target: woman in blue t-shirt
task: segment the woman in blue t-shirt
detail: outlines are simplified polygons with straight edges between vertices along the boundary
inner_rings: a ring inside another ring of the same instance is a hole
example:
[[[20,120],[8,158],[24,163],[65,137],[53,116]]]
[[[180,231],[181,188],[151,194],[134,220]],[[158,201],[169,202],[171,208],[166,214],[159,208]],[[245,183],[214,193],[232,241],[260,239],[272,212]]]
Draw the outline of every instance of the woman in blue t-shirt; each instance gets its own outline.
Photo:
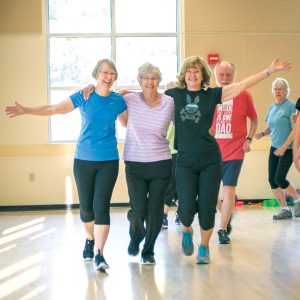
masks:
[[[288,208],[285,196],[285,192],[292,196],[295,201],[300,200],[294,187],[286,178],[293,161],[292,144],[293,137],[292,130],[292,116],[295,111],[295,103],[287,98],[290,90],[288,82],[283,78],[276,78],[272,84],[272,91],[276,102],[271,105],[267,114],[266,119],[267,127],[261,132],[254,135],[258,139],[269,134],[271,135],[271,145],[269,154],[268,169],[268,178],[273,194],[278,201],[281,207],[279,213],[273,216],[274,220],[292,219],[292,214],[291,209]]]
[[[77,141],[74,162],[74,175],[77,187],[80,205],[80,218],[83,223],[86,234],[86,240],[83,255],[84,260],[94,260],[95,265],[95,269],[103,271],[109,267],[104,258],[103,253],[110,227],[110,216],[109,212],[112,193],[117,178],[119,167],[119,159],[115,129],[115,122],[118,116],[124,114],[127,108],[124,97],[110,90],[118,75],[115,65],[110,59],[101,59],[95,67],[92,73],[93,77],[97,80],[97,85],[94,92],[90,96],[89,101],[85,101],[79,91],[58,104],[35,107],[25,107],[16,102],[14,106],[6,107],[5,112],[11,117],[20,116],[26,114],[44,116],[49,116],[57,114],[66,114],[78,108],[79,108],[82,120],[81,125],[81,131]],[[97,255],[94,258],[94,249]]]

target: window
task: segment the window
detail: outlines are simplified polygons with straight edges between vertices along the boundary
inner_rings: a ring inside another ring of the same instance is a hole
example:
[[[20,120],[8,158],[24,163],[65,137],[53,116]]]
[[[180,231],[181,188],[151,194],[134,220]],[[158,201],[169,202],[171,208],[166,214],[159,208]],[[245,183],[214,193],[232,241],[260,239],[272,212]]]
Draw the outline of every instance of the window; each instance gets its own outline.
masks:
[[[141,0],[48,0],[48,34],[49,56],[49,91],[50,103],[54,104],[65,99],[71,94],[90,83],[96,84],[91,75],[92,71],[98,60],[105,57],[114,60],[118,70],[119,76],[114,89],[140,89],[136,77],[138,67],[145,62],[150,62],[160,67],[163,77],[161,84],[161,89],[170,81],[174,81],[176,77],[178,64],[178,44],[179,39],[178,26],[178,0],[153,0],[149,1]],[[76,110],[70,114],[62,116],[51,116],[50,121],[50,142],[72,142],[77,139],[80,129],[80,112]],[[117,133],[119,140],[123,140],[125,135],[125,129],[117,122]]]

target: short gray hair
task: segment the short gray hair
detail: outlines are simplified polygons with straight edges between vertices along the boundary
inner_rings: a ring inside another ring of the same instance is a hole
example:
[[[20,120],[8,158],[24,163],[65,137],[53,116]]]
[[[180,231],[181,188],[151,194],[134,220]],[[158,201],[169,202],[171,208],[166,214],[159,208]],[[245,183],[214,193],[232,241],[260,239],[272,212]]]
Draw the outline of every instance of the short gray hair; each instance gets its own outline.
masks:
[[[232,63],[228,61],[220,61],[219,63],[215,65],[214,70],[214,75],[215,79],[216,79],[219,66],[222,64],[226,65],[227,64],[231,66],[233,72],[233,76],[235,76],[236,72],[236,66]]]
[[[118,73],[115,65],[113,61],[109,59],[105,58],[106,59],[100,59],[97,63],[92,73],[93,78],[97,79],[98,76],[101,71],[101,68],[104,63],[108,64],[114,71],[116,75],[115,80],[118,78]]]
[[[141,84],[141,80],[146,74],[153,73],[157,75],[159,83],[161,82],[162,78],[162,74],[159,68],[148,62],[147,62],[138,68],[138,72],[137,79],[139,83],[140,84]]]
[[[290,92],[290,88],[287,80],[281,77],[279,77],[275,79],[272,84],[272,93],[274,94],[275,89],[278,84],[282,85],[286,92],[286,97],[288,97]]]

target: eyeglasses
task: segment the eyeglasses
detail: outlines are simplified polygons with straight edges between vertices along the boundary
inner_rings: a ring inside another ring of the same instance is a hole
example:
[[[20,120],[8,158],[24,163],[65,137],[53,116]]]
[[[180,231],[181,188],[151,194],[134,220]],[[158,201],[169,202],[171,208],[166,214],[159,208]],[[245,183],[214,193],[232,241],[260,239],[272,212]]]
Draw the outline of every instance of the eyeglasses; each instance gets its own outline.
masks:
[[[114,72],[106,72],[100,71],[100,73],[104,74],[106,76],[111,75],[109,76],[116,77],[116,73]]]
[[[151,81],[156,82],[160,79],[157,77],[140,77],[145,81],[150,81],[153,82]]]

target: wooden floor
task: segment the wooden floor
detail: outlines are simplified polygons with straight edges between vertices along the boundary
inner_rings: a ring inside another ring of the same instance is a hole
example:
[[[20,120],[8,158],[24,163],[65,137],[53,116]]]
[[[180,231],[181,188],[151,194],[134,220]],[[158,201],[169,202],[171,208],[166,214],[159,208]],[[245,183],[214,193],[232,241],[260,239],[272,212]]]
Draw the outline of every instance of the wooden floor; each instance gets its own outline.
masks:
[[[160,232],[156,245],[156,266],[140,266],[138,257],[127,256],[128,236],[128,223],[126,217],[126,209],[111,209],[112,226],[106,248],[105,257],[110,266],[106,274],[94,271],[92,263],[82,262],[82,251],[85,238],[77,209],[73,211],[28,212],[0,213],[0,299],[35,299],[50,300],[85,299],[118,300],[203,299],[300,299],[300,219],[272,222],[272,215],[278,209],[246,206],[237,209],[233,220],[232,245],[219,245],[216,231],[214,232],[211,244],[211,265],[196,265],[195,260],[196,253],[190,257],[183,256],[181,249],[181,233],[180,226],[174,224],[174,209],[169,216],[169,229]],[[199,241],[199,233],[195,230],[194,240],[196,245]],[[197,219],[193,225],[195,229],[199,227]],[[216,221],[219,225],[219,214]]]

